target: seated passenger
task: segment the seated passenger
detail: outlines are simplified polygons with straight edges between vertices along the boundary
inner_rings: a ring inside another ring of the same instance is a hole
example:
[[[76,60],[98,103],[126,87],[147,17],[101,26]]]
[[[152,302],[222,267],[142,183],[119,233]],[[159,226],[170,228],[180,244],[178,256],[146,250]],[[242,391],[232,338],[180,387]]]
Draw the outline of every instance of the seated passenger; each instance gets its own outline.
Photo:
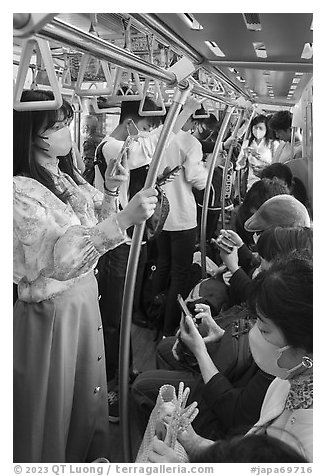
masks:
[[[244,229],[244,224],[259,208],[264,202],[275,195],[288,194],[290,193],[288,186],[277,179],[273,180],[270,178],[265,178],[256,182],[255,182],[245,195],[243,203],[233,212],[231,219],[231,227],[241,238],[246,245],[250,248],[254,245],[253,234]]]
[[[276,262],[267,270],[259,274],[254,282],[250,301],[252,311],[256,313],[257,321],[249,334],[250,348],[254,359],[260,369],[276,377],[269,387],[265,396],[258,422],[247,434],[265,434],[272,436],[291,446],[310,462],[312,461],[313,413],[313,270],[312,260],[294,255]],[[202,339],[192,319],[187,315],[181,324],[182,338],[186,340],[200,359],[200,363],[206,362],[205,367],[207,375],[218,372],[211,363]],[[178,440],[183,446],[191,460],[200,451],[212,446],[214,442],[200,436],[190,426],[178,432]],[[153,451],[151,462],[176,462],[177,455],[161,441],[160,448]],[[166,416],[166,423],[170,422]],[[294,440],[291,433],[295,436]]]
[[[287,255],[289,252],[297,250],[306,250],[312,258],[312,229],[307,227],[280,227],[278,226],[264,231],[259,237],[257,243],[257,250],[261,263],[259,267],[254,271],[254,275],[263,270],[268,269],[276,257]],[[232,275],[229,282],[230,286],[230,292],[231,302],[235,304],[242,303],[247,299],[252,280],[239,264],[238,251],[236,245],[232,252],[221,250],[220,254],[223,261]]]
[[[288,444],[274,437],[264,434],[252,434],[241,437],[237,436],[226,440],[218,440],[213,444],[202,449],[194,449],[190,463],[288,463],[308,463],[307,459],[301,454]],[[149,455],[149,462],[156,463],[160,461],[166,462],[170,453],[172,459],[168,461],[171,462],[175,455],[171,451],[163,442],[156,438],[153,440],[153,448]],[[290,437],[295,438],[291,433]],[[178,460],[173,462],[179,462]]]
[[[276,162],[263,169],[261,174],[261,178],[268,178],[270,179],[277,178],[281,180],[286,184],[289,189],[291,195],[292,195],[298,200],[305,205],[309,212],[309,202],[307,192],[305,187],[302,181],[298,177],[294,177],[290,168],[285,164],[280,163]]]
[[[162,340],[157,349],[157,366],[159,370],[145,372],[137,378],[133,386],[133,395],[138,405],[138,415],[141,428],[143,430],[155,402],[158,390],[163,383],[178,384],[181,380],[192,389],[190,399],[198,399],[198,393],[204,400],[198,403],[202,413],[194,424],[201,428],[207,420],[209,413],[211,421],[218,420],[221,434],[234,426],[252,424],[256,413],[261,408],[250,401],[252,391],[256,396],[256,402],[262,401],[269,383],[267,375],[253,370],[248,380],[248,374],[245,379],[237,383],[221,373],[209,382],[206,380],[198,359],[197,359],[201,372],[201,377],[196,373],[196,369],[176,360],[173,351],[177,338],[173,336]],[[312,252],[312,231],[306,228],[293,229],[288,231],[280,229],[273,234],[271,230],[262,241],[263,255],[273,260],[280,255],[284,256],[295,249],[306,252],[311,256]],[[284,218],[277,221],[275,215],[266,213],[264,226],[272,230],[269,224],[284,223],[286,218],[290,224],[299,227],[305,226],[310,223],[306,210],[301,203],[289,196],[292,206],[284,214]],[[217,328],[209,311],[209,307],[203,304],[196,304],[197,317],[206,319],[216,342],[219,342],[223,337],[223,329]],[[241,290],[241,298],[237,299],[240,302],[246,299],[251,281],[248,276],[246,280],[243,276],[244,272],[240,270],[232,277],[234,292]],[[264,251],[269,247],[267,239],[271,239],[270,254]],[[246,281],[243,290],[240,284]],[[234,322],[238,314],[234,313]],[[294,205],[298,204],[298,210]]]

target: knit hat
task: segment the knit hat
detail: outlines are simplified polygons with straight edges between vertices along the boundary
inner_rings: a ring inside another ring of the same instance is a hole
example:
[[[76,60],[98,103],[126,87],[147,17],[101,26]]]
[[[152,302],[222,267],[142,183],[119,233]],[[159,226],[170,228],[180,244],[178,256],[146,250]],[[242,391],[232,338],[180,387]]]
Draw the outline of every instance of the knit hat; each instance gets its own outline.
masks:
[[[269,199],[261,205],[259,209],[245,222],[244,227],[246,231],[253,232],[258,232],[263,231],[274,226],[285,226],[289,227],[294,226],[310,227],[310,220],[308,212],[304,205],[293,196],[286,194],[277,195]]]

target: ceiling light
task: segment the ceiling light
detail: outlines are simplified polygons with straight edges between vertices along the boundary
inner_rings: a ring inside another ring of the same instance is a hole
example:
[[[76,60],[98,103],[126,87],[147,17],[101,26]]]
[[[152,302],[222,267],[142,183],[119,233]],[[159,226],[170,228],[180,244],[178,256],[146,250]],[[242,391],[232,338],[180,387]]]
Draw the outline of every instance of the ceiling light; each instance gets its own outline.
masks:
[[[305,43],[301,56],[302,59],[311,59],[313,55],[313,44],[311,43]]]
[[[301,78],[293,78],[292,82],[294,83],[292,84],[298,84],[299,83]]]
[[[262,58],[267,58],[267,53],[265,45],[263,42],[253,42],[253,46],[257,57]]]
[[[258,13],[243,13],[242,15],[245,23],[248,30],[253,31],[258,31],[262,30],[262,27],[260,22],[260,18]]]
[[[205,41],[205,43],[213,53],[217,56],[224,57],[225,55],[219,47],[216,42],[212,41]]]
[[[295,76],[301,76],[304,74],[301,72],[295,72]]]
[[[177,14],[179,13],[175,14],[184,21],[183,22],[187,24],[187,26],[191,28],[193,30],[202,30],[203,28],[203,27],[196,19],[193,14],[189,13],[185,13]]]
[[[236,76],[237,79],[242,83],[246,82],[245,81],[245,79],[241,76]]]

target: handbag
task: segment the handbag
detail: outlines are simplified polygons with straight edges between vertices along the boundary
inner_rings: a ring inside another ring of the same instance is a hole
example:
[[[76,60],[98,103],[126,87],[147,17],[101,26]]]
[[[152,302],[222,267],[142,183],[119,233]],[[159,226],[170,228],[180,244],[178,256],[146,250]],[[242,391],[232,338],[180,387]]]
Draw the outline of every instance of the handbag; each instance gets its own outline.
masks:
[[[250,350],[248,334],[255,321],[245,306],[235,305],[226,311],[222,312],[214,319],[218,325],[225,330],[224,334],[218,342],[210,342],[206,344],[208,352],[214,364],[220,372],[232,382],[238,381],[254,363]],[[197,360],[193,354],[178,335],[178,339],[174,350],[179,360],[188,366],[190,370],[200,372]],[[200,334],[206,332],[199,327]]]
[[[188,456],[184,448],[177,440],[178,432],[186,429],[196,417],[198,413],[195,402],[186,408],[186,403],[189,393],[189,389],[184,389],[184,383],[180,381],[179,385],[178,394],[176,394],[176,390],[174,386],[167,384],[162,386],[159,391],[154,409],[152,411],[144,434],[143,439],[136,458],[136,463],[147,463],[150,452],[153,446],[153,440],[155,435],[173,449],[181,462],[189,462]],[[169,416],[169,423],[165,420]]]

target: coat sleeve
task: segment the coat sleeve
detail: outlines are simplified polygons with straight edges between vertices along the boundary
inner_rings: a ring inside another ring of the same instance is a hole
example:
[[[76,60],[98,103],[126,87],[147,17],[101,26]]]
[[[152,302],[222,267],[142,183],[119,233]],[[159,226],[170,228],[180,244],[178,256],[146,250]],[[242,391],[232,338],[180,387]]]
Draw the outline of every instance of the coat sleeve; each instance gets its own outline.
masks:
[[[209,382],[205,385],[203,396],[207,404],[216,417],[226,430],[237,427],[239,428],[254,424],[259,418],[261,408],[266,392],[274,377],[271,376],[258,369],[254,376],[251,377],[246,385],[242,387],[235,387],[230,382],[223,374],[219,373],[213,376]]]

